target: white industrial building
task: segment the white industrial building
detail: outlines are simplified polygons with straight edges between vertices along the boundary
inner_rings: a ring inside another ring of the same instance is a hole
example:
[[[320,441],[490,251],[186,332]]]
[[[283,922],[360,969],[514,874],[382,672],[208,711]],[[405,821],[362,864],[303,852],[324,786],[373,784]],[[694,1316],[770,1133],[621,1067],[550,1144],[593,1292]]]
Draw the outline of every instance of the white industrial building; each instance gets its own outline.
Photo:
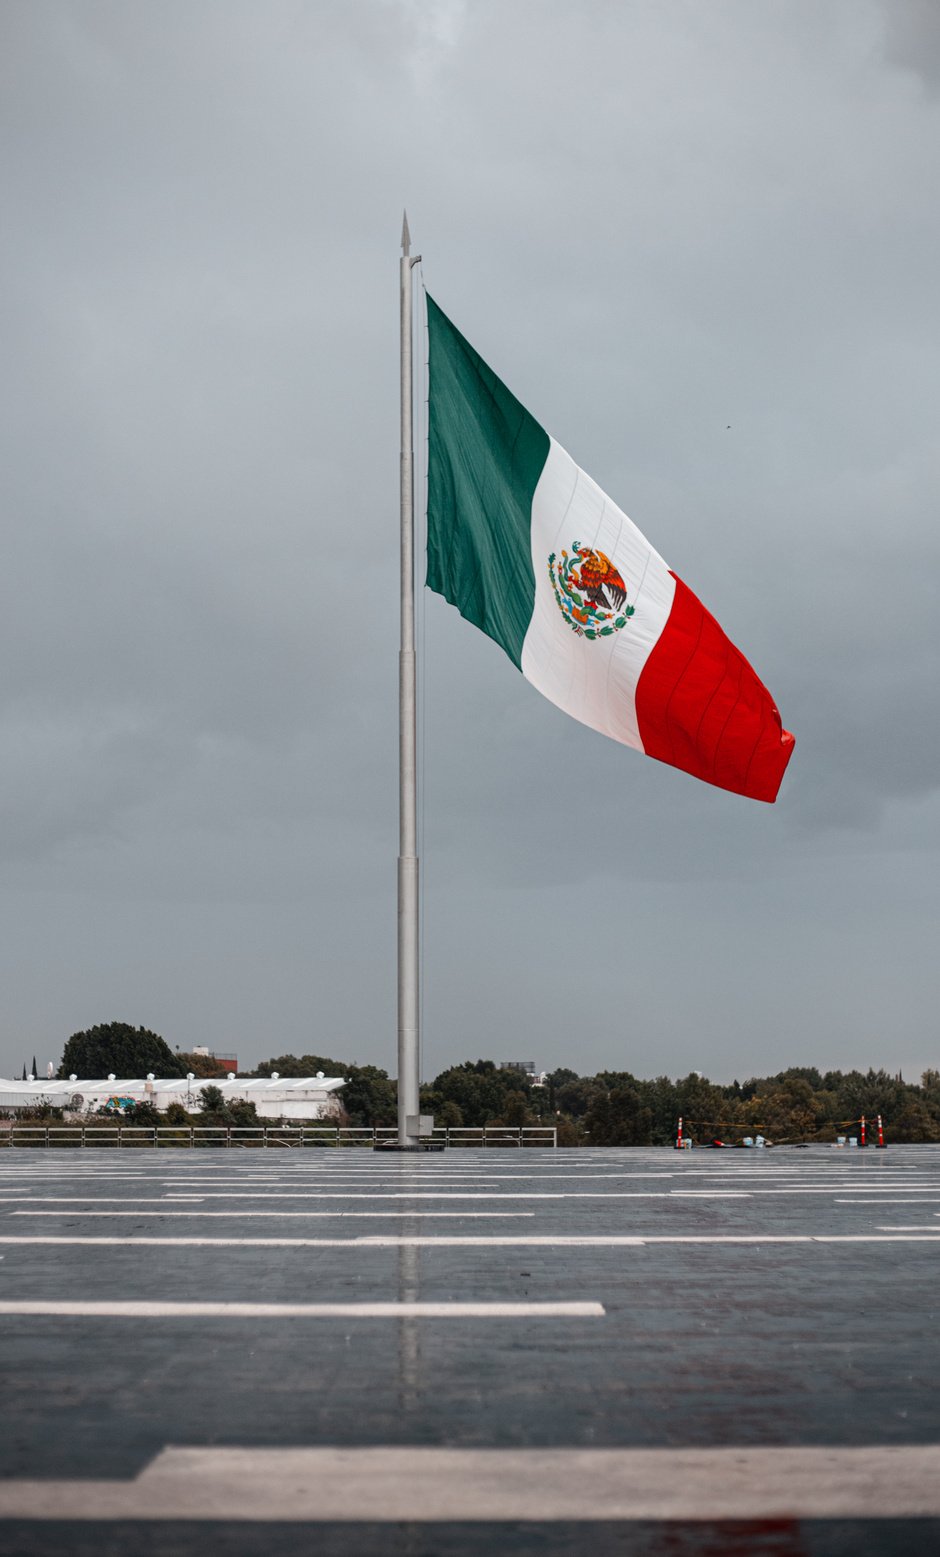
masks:
[[[340,1110],[339,1090],[346,1084],[344,1078],[330,1078],[320,1073],[313,1077],[281,1077],[276,1073],[264,1078],[238,1077],[230,1074],[227,1078],[198,1078],[191,1074],[184,1078],[119,1078],[111,1075],[103,1079],[36,1079],[17,1081],[0,1078],[0,1111],[15,1112],[47,1104],[72,1113],[90,1113],[106,1107],[119,1109],[128,1102],[150,1102],[163,1112],[176,1101],[190,1112],[201,1112],[201,1088],[208,1086],[218,1088],[226,1102],[247,1101],[254,1103],[259,1118],[310,1120],[334,1117]]]

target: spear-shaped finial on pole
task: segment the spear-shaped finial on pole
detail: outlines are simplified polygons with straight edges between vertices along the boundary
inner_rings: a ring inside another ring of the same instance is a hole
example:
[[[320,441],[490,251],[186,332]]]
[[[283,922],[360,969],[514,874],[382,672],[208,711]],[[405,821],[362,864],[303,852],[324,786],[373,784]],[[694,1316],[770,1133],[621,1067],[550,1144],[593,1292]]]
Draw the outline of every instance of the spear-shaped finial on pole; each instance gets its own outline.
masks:
[[[407,214],[404,210],[402,229],[401,244],[403,256],[408,257],[410,254],[410,235]]]

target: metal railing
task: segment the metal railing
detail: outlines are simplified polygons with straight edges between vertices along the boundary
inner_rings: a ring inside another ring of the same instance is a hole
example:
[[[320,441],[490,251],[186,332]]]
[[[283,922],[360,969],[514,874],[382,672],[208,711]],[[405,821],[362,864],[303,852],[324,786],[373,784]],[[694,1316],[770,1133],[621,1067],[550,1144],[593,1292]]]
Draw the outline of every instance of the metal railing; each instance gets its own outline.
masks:
[[[397,1139],[396,1127],[344,1127],[316,1124],[273,1125],[252,1127],[222,1126],[168,1126],[148,1127],[101,1124],[15,1124],[0,1128],[0,1148],[35,1148],[39,1147],[132,1149],[164,1147],[201,1148],[328,1148],[363,1147],[370,1148]],[[439,1127],[434,1130],[432,1140],[448,1148],[471,1147],[479,1149],[506,1148],[557,1148],[557,1132],[554,1126],[509,1127],[504,1125],[479,1127]]]

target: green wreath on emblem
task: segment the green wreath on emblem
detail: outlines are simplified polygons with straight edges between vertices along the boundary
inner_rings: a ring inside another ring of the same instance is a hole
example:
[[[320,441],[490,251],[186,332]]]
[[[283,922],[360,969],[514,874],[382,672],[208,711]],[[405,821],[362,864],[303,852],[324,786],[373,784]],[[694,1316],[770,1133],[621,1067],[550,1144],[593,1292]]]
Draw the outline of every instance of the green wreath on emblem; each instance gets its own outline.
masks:
[[[575,542],[570,553],[564,549],[559,560],[554,552],[549,555],[548,566],[553,592],[561,613],[572,630],[590,640],[608,637],[624,627],[635,612],[635,607],[626,603],[626,587],[617,569],[605,554]]]

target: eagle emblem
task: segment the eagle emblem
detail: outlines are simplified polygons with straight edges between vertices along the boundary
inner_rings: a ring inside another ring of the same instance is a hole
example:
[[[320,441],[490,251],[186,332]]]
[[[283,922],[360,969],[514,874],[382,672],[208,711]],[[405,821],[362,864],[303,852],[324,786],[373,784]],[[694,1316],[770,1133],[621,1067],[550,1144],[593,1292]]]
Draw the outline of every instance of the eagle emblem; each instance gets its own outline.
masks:
[[[623,579],[610,559],[603,552],[574,542],[570,553],[564,549],[558,557],[552,552],[548,560],[549,575],[557,604],[571,629],[590,640],[611,635],[625,626],[636,609],[626,603],[627,591]]]

